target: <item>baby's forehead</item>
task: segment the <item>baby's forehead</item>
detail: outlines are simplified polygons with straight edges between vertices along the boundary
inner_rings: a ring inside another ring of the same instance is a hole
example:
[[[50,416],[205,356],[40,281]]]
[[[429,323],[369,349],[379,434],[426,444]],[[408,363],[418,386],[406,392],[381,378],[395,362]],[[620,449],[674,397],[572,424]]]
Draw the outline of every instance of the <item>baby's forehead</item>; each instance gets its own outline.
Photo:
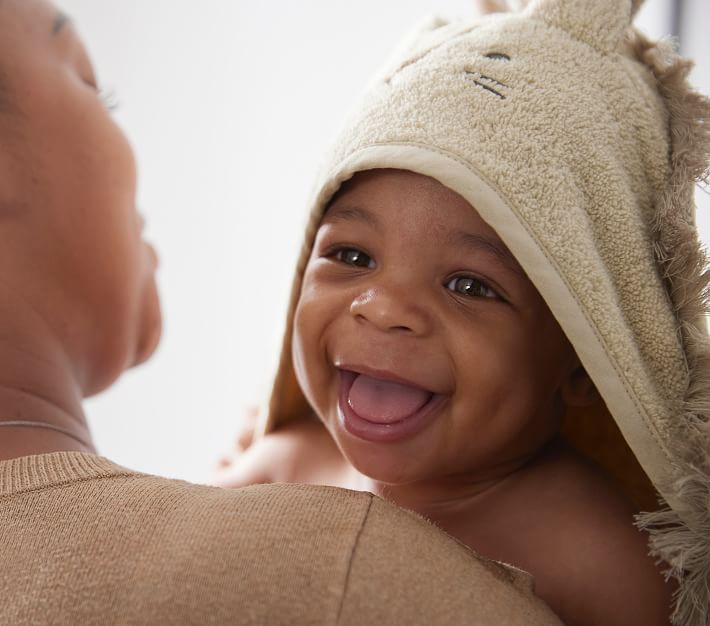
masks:
[[[323,216],[324,221],[346,220],[367,222],[375,228],[382,221],[396,214],[403,228],[416,219],[432,229],[432,234],[478,234],[495,243],[498,248],[513,256],[493,228],[485,222],[475,207],[459,194],[435,179],[409,170],[383,168],[357,172],[340,186],[327,204]],[[393,235],[402,234],[402,230],[394,231]]]
[[[392,248],[420,243],[422,253],[426,252],[431,260],[443,258],[480,258],[484,255],[495,264],[500,264],[517,275],[537,293],[518,261],[493,228],[485,222],[479,213],[465,198],[435,179],[408,170],[392,169],[376,169],[357,172],[341,186],[327,206],[321,223],[327,225],[356,225],[385,240]]]

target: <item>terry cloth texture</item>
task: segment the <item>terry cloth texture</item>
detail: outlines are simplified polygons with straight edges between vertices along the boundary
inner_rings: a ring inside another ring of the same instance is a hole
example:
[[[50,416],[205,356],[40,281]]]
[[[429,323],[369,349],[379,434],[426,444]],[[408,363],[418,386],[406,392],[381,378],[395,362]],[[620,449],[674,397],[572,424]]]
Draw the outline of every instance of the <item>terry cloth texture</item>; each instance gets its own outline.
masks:
[[[599,461],[639,501],[649,507],[644,485],[652,485],[662,497],[661,509],[640,516],[639,524],[651,531],[651,552],[665,560],[680,583],[674,618],[676,624],[707,626],[710,622],[710,427],[710,352],[705,322],[708,276],[694,221],[694,185],[707,180],[710,145],[710,107],[708,99],[694,92],[685,80],[692,64],[676,55],[668,44],[650,42],[630,25],[636,5],[629,0],[537,0],[519,14],[498,14],[448,25],[435,20],[407,42],[372,85],[329,156],[315,189],[305,240],[294,283],[284,343],[263,433],[309,410],[295,378],[290,351],[293,316],[303,274],[322,212],[342,183],[361,170],[397,167],[433,177],[465,198],[499,234],[549,305],[606,404],[593,415],[568,415],[563,432],[586,453]]]
[[[483,626],[559,626],[562,622],[533,594],[531,579],[520,571],[476,557],[470,550],[414,514],[401,510],[370,494],[325,487],[294,485],[263,485],[232,491],[134,473],[95,455],[67,452],[0,461],[0,624],[16,625],[196,624],[287,624],[475,624]]]

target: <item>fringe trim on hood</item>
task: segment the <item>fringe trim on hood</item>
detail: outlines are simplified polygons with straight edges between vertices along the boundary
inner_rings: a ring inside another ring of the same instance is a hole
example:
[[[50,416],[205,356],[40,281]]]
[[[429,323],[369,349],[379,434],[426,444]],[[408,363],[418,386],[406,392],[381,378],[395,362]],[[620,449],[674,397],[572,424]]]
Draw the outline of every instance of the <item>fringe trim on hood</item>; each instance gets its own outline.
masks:
[[[630,44],[637,59],[652,70],[658,90],[668,108],[671,145],[669,181],[658,203],[654,229],[656,252],[671,301],[679,322],[680,336],[687,357],[689,380],[679,427],[686,435],[676,437],[674,457],[678,460],[674,469],[676,478],[670,490],[676,493],[683,510],[676,511],[666,507],[657,512],[639,514],[636,525],[650,533],[651,554],[671,565],[666,575],[679,581],[672,621],[679,626],[708,626],[710,622],[710,347],[705,316],[710,310],[710,273],[706,254],[699,241],[694,218],[694,190],[697,183],[707,184],[710,176],[710,99],[694,91],[686,80],[693,63],[677,55],[669,42],[654,43],[636,31],[630,31]]]

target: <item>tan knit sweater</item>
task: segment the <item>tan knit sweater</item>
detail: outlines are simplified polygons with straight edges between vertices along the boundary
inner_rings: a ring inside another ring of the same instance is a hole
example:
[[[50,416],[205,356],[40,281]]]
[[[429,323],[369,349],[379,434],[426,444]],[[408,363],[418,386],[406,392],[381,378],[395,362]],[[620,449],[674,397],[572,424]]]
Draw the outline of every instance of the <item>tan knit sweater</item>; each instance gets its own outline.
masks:
[[[561,623],[532,593],[529,576],[477,558],[468,549],[413,514],[396,508],[369,494],[324,487],[293,485],[266,485],[231,491],[160,478],[126,470],[99,456],[64,452],[0,462],[0,624],[411,624],[544,625]]]

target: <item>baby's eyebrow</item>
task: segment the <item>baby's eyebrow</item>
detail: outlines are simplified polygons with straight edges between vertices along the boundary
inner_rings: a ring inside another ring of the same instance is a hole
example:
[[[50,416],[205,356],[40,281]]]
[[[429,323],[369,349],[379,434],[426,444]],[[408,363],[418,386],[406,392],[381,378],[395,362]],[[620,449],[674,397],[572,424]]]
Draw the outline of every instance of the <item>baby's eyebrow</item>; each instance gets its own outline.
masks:
[[[449,243],[453,246],[463,247],[476,252],[483,252],[496,257],[507,267],[515,273],[523,277],[527,278],[517,261],[504,245],[490,238],[483,235],[463,232],[458,232],[450,234]]]
[[[325,217],[330,221],[362,221],[374,228],[379,228],[380,225],[379,220],[375,214],[363,208],[355,206],[333,206],[327,210]]]

